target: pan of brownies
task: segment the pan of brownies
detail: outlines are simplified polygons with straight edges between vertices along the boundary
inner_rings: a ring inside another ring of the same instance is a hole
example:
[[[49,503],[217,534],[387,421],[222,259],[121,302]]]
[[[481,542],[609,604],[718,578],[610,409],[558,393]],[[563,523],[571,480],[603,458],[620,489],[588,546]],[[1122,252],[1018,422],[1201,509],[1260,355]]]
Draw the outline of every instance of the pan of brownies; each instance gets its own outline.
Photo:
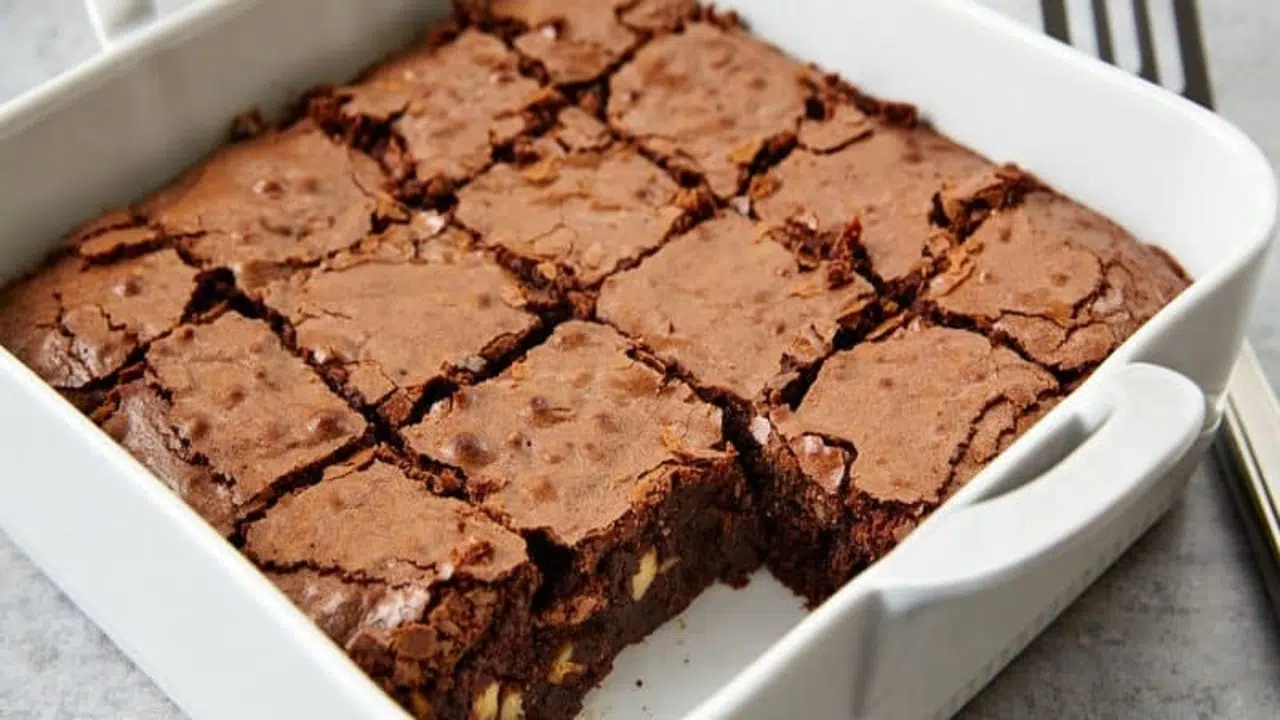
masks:
[[[1220,118],[973,6],[937,0],[863,1],[524,0],[244,2],[201,1],[138,32],[103,37],[104,51],[84,67],[0,109],[0,527],[192,717],[643,718],[942,717],[960,707],[1174,502],[1211,436],[1276,217],[1276,186],[1261,152]]]

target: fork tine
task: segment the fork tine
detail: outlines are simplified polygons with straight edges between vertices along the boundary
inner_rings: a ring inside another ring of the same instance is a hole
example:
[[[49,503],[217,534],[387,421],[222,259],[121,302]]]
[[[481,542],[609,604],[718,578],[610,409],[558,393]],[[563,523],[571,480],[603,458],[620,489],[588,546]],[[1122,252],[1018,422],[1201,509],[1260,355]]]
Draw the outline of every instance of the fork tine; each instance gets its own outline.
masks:
[[[1173,8],[1184,79],[1183,96],[1207,108],[1213,109],[1213,103],[1211,87],[1197,6],[1195,0],[1173,0]]]
[[[1106,5],[1105,0],[1092,0],[1092,11],[1099,59],[1110,64],[1115,64],[1109,16]]]
[[[1059,41],[1070,44],[1071,40],[1066,5],[1066,0],[1041,0],[1041,13],[1045,32]]]
[[[1148,0],[1133,0],[1133,10],[1136,36],[1140,58],[1139,75],[1143,78],[1156,84],[1160,82],[1148,6]]]

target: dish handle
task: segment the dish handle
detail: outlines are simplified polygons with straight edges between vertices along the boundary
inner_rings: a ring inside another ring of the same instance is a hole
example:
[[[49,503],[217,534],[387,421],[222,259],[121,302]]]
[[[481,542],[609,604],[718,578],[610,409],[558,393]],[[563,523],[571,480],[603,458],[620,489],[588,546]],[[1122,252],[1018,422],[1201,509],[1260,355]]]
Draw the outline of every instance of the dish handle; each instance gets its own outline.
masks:
[[[147,25],[159,16],[154,0],[84,0],[84,5],[101,50],[105,50],[120,38]]]
[[[961,504],[923,526],[870,572],[879,612],[870,637],[863,640],[855,714],[864,717],[915,717],[956,711],[1076,597],[1168,507],[1180,485],[1157,500],[1155,490],[1182,462],[1203,429],[1205,398],[1193,382],[1167,368],[1138,364],[1124,368],[1063,404],[1076,410],[1048,432],[1065,452],[1058,463],[1040,472],[1045,457],[1010,458],[1003,485],[982,495],[956,496]],[[928,699],[930,684],[947,695]]]

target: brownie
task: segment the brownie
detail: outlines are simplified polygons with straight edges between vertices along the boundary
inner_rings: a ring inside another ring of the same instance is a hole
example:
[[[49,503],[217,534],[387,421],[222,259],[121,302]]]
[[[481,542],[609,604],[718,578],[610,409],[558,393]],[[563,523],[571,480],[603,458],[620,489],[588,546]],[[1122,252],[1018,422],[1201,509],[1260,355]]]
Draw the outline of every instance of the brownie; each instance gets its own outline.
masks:
[[[942,255],[954,239],[935,222],[934,195],[973,176],[986,176],[994,168],[988,161],[923,126],[900,126],[878,119],[865,119],[855,126],[861,127],[857,140],[833,151],[813,150],[814,137],[802,137],[810,146],[797,148],[776,167],[754,181],[751,194],[754,209],[762,221],[804,238],[823,238],[840,234],[854,221],[858,226],[857,242],[866,257],[869,273],[893,295],[908,295],[933,268],[929,261]],[[845,115],[860,114],[855,107],[842,105]],[[830,147],[828,137],[818,147]]]
[[[237,275],[243,289],[256,289],[262,268],[312,263],[350,246],[371,232],[378,212],[395,212],[394,201],[381,190],[386,178],[372,159],[334,142],[308,121],[294,127],[224,147],[170,186],[141,204],[140,212],[169,236],[181,237],[189,253],[205,266],[230,268]]]
[[[886,553],[934,508],[964,484],[1052,402],[1059,388],[1051,374],[980,335],[956,329],[910,325],[882,339],[863,343],[829,358],[795,411],[783,404],[751,420],[750,433],[760,448],[759,469],[766,477],[762,500],[766,535],[771,537],[769,563],[773,574],[816,606],[859,571]]]
[[[700,591],[717,578],[740,581],[758,562],[753,546],[754,518],[744,478],[722,433],[721,411],[699,400],[689,388],[631,357],[628,341],[607,327],[573,321],[560,325],[548,341],[494,380],[461,391],[429,412],[422,423],[403,430],[407,446],[430,460],[462,469],[467,497],[529,539],[534,556],[549,575],[536,604],[535,641],[540,657],[538,684],[525,691],[525,707],[530,717],[573,717],[585,692],[607,673],[614,655],[684,609]]]
[[[527,165],[497,164],[460,191],[456,220],[475,232],[484,244],[499,249],[508,266],[534,284],[572,289],[590,287],[620,266],[632,263],[657,247],[687,220],[678,185],[658,167],[629,146],[617,145],[601,150],[565,151],[563,146],[542,151],[537,161]],[[562,133],[555,135],[566,143],[590,144],[592,126],[580,117]]]
[[[0,292],[0,344],[57,389],[73,393],[105,379],[125,366],[138,352],[179,324],[198,287],[198,272],[185,264],[171,248],[110,261],[96,262],[99,256],[110,255],[121,245],[151,244],[155,238],[151,230],[127,228],[107,231],[85,239],[38,272]]]
[[[520,677],[503,674],[529,663],[529,611],[539,575],[527,556],[523,540],[461,501],[433,496],[396,466],[371,452],[327,469],[318,484],[287,496],[246,529],[244,552],[380,685],[419,717],[523,718]]]
[[[849,269],[849,257],[820,260],[814,267],[802,267],[787,249],[764,236],[751,221],[731,213],[699,225],[686,234],[674,239],[638,268],[610,277],[602,288],[597,310],[600,318],[636,338],[665,362],[673,365],[701,389],[748,404],[781,391],[834,349],[835,338],[843,330],[856,336],[879,319],[874,288]]]
[[[471,238],[457,229],[443,227],[443,219],[434,214],[414,213],[412,221],[367,239],[355,249],[267,287],[264,303],[284,318],[297,346],[359,405],[375,407],[390,423],[398,425],[406,420],[426,391],[446,381],[465,382],[485,374],[517,350],[539,325],[537,317],[523,310],[525,300],[520,285],[494,262],[473,248]]]
[[[106,403],[95,411],[94,418],[110,436],[139,461],[222,535],[227,538],[234,534],[238,517],[235,489],[210,463],[190,449],[188,441],[175,421],[174,410],[165,390],[154,384],[141,380],[133,380],[117,388],[109,397]]]
[[[736,28],[705,22],[690,23],[682,33],[660,36],[637,52],[634,60],[620,69],[610,80],[608,119],[618,131],[634,139],[674,170],[702,177],[717,196],[727,199],[739,193],[750,165],[760,157],[792,145],[818,81],[817,73]]]
[[[216,527],[223,529],[266,505],[275,497],[351,447],[366,431],[366,421],[330,391],[313,371],[287,350],[265,324],[228,312],[209,324],[183,325],[151,346],[144,376],[121,389],[104,418],[105,427],[145,464],[185,496]],[[203,469],[207,469],[218,488],[208,488]]]
[[[520,74],[518,57],[497,39],[474,30],[466,30],[456,37],[440,42],[438,32],[423,45],[377,66],[358,84],[340,88],[327,95],[337,105],[317,103],[318,113],[327,122],[335,122],[362,141],[378,141],[380,135],[390,132],[396,141],[375,147],[389,169],[400,177],[411,176],[434,192],[444,192],[488,166],[494,147],[510,142],[537,127],[541,121],[539,108],[554,98],[535,81]]]
[[[497,27],[512,37],[513,46],[523,55],[538,61],[553,83],[579,84],[595,80],[626,56],[648,33],[675,29],[698,14],[698,4],[691,0],[459,0],[457,4],[464,15],[473,21]]]
[[[1121,228],[1100,215],[1050,191],[1032,192],[1019,204],[991,214],[953,256],[949,269],[932,282],[923,297],[931,310],[947,322],[974,327],[1008,340],[1028,357],[1053,370],[1075,375],[1094,367],[1189,284],[1184,272],[1160,250],[1137,242]]]

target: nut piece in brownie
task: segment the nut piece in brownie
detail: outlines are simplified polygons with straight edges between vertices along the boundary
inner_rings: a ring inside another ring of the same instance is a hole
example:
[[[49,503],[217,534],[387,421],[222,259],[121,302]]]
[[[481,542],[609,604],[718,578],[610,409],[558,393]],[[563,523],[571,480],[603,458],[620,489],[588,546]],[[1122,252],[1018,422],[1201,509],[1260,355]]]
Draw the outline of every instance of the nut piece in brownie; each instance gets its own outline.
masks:
[[[675,238],[638,267],[606,279],[596,309],[601,318],[640,341],[664,361],[677,367],[702,389],[731,396],[741,403],[755,402],[775,393],[832,351],[836,334],[843,329],[858,335],[879,319],[874,289],[850,269],[851,258],[823,260],[810,269],[802,268],[785,248],[760,234],[750,221],[732,213],[704,223]]]
[[[457,4],[464,16],[473,21],[494,27],[515,38],[513,44],[518,51],[540,63],[553,82],[561,84],[578,84],[597,79],[635,47],[641,38],[637,31],[661,31],[674,29],[699,13],[695,0],[460,0]]]
[[[313,102],[312,111],[325,122],[337,122],[363,142],[389,128],[395,141],[373,150],[399,176],[413,175],[431,193],[446,192],[453,184],[468,179],[490,164],[493,147],[508,143],[542,123],[540,107],[551,101],[553,95],[519,73],[519,58],[494,37],[470,29],[442,43],[437,38],[375,67],[360,83],[332,91],[336,105]]]
[[[258,509],[292,483],[349,448],[365,431],[365,420],[325,387],[318,375],[285,349],[265,325],[228,312],[207,325],[182,325],[149,348],[145,377],[122,387],[100,415],[107,430],[143,463],[179,492],[216,527],[225,532],[233,522]],[[209,480],[219,484],[221,489],[208,488]]]
[[[529,665],[529,610],[539,575],[525,553],[525,541],[459,500],[435,496],[393,464],[369,452],[327,470],[318,484],[285,497],[246,529],[245,553],[382,687],[420,718],[480,718],[517,717],[523,702],[518,685],[504,673]]]
[[[1046,371],[981,336],[963,330],[909,325],[885,339],[865,342],[829,358],[796,410],[781,406],[750,421],[751,438],[762,447],[758,463],[767,480],[763,485],[766,533],[773,537],[770,568],[784,583],[817,605],[859,571],[886,553],[928,513],[961,486],[1034,421],[1059,390],[1055,379]]]
[[[144,202],[139,210],[171,236],[189,236],[184,242],[191,253],[204,264],[231,268],[247,289],[257,289],[259,270],[267,266],[311,263],[357,242],[372,230],[375,215],[381,211],[396,212],[394,201],[380,192],[385,177],[372,159],[336,143],[306,120],[295,127],[226,146],[188,172],[173,185]]]
[[[443,219],[433,214],[415,213],[410,224],[396,225],[315,268],[297,272],[285,280],[268,287],[263,296],[267,306],[284,317],[298,345],[356,402],[374,407],[394,425],[405,421],[425,391],[442,380],[468,381],[512,354],[538,325],[538,318],[522,310],[525,300],[517,281],[472,247],[470,237],[455,228],[442,228]]]
[[[761,153],[768,154],[792,145],[817,80],[815,72],[740,30],[701,22],[689,24],[683,33],[661,36],[641,49],[634,58],[611,78],[608,116],[613,127],[634,138],[676,170],[702,176],[716,195],[724,199],[737,194],[750,166]]]
[[[721,411],[700,401],[690,389],[630,357],[628,342],[609,327],[574,321],[561,325],[548,341],[498,377],[460,392],[431,410],[421,424],[403,430],[408,447],[427,458],[461,468],[466,474],[465,494],[531,540],[534,556],[551,576],[539,596],[536,639],[540,657],[539,674],[523,694],[530,717],[572,717],[587,690],[607,673],[614,655],[684,609],[698,593],[717,578],[741,580],[758,562],[750,540],[756,530],[744,479],[721,431]]]
[[[853,222],[871,274],[892,294],[901,297],[917,288],[935,260],[951,243],[949,232],[934,223],[934,195],[973,176],[987,176],[994,168],[986,160],[923,126],[908,127],[877,120],[866,124],[857,140],[830,153],[799,147],[776,167],[753,181],[751,192],[754,208],[764,223],[781,228],[798,245],[817,243],[845,231]],[[846,115],[860,112],[849,105],[842,110]]]
[[[620,265],[635,260],[663,243],[686,219],[679,187],[661,169],[627,146],[617,145],[604,150],[579,152],[545,151],[536,162],[520,167],[504,163],[496,165],[460,191],[456,219],[478,234],[483,243],[498,250],[505,263],[536,287],[585,288],[594,285]]]
[[[76,400],[79,391],[118,372],[138,351],[179,324],[198,287],[197,271],[184,264],[174,250],[162,249],[139,256],[98,263],[94,256],[112,254],[116,247],[154,242],[154,234],[151,230],[128,228],[108,231],[88,238],[36,273],[0,291],[0,343],[54,387]]]
[[[1093,368],[1189,284],[1179,266],[1160,250],[1141,244],[1116,224],[1078,204],[1047,191],[1030,192],[1021,203],[993,213],[952,256],[949,268],[931,282],[923,296],[929,308],[946,323],[972,326],[1007,339],[1033,360],[1054,370],[1074,375]]]

